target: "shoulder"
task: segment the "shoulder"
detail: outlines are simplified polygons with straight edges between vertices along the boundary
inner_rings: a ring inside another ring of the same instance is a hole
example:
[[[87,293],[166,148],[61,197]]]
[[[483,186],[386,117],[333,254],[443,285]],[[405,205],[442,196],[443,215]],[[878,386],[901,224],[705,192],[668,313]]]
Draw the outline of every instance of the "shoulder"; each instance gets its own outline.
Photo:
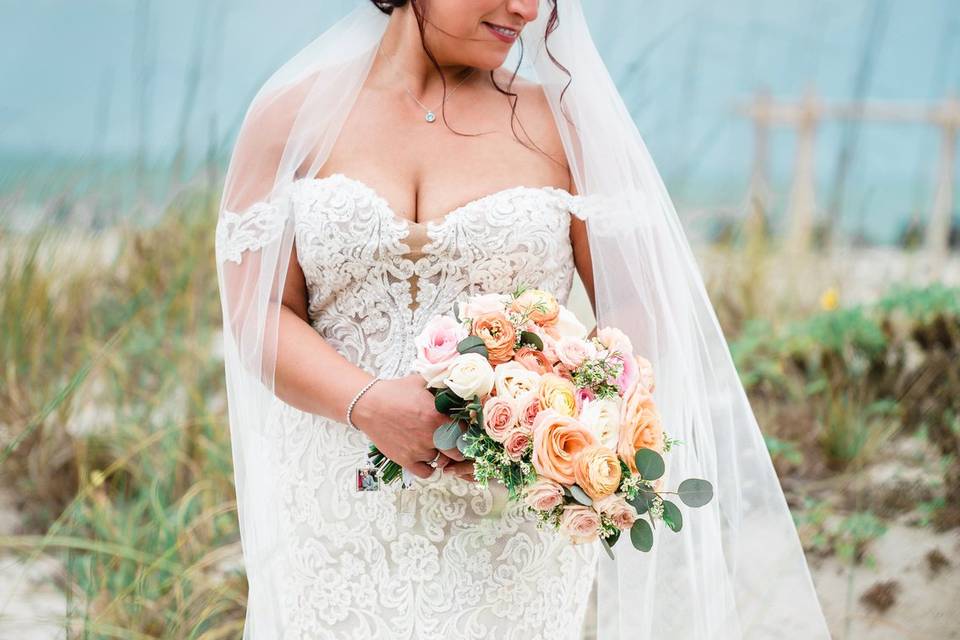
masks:
[[[524,132],[529,139],[565,167],[567,163],[561,137],[549,101],[542,85],[518,75],[513,81],[510,91],[517,94],[516,109],[517,117],[523,125],[523,131],[518,131],[521,136]],[[510,86],[511,71],[501,68],[494,74],[500,87]]]

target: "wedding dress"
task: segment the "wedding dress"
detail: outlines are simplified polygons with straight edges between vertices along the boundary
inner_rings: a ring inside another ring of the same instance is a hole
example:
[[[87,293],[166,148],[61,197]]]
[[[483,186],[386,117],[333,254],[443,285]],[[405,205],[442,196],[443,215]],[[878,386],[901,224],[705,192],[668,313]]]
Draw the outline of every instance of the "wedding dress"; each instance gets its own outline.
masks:
[[[493,481],[487,487],[438,471],[403,490],[398,482],[374,491],[357,491],[356,471],[365,461],[369,440],[363,433],[339,422],[301,411],[277,398],[268,414],[272,467],[280,470],[280,542],[271,567],[286,638],[496,639],[578,639],[595,571],[598,545],[574,544],[548,528],[539,529],[521,502],[507,502],[505,487]],[[308,290],[308,313],[311,326],[345,357],[372,374],[390,378],[409,374],[415,354],[414,338],[433,315],[450,313],[456,299],[479,293],[508,291],[523,283],[552,291],[565,304],[575,272],[569,234],[570,214],[582,215],[577,198],[561,188],[516,186],[480,197],[437,220],[419,223],[400,218],[369,185],[341,173],[295,181],[270,205],[293,220],[295,245]],[[246,249],[243,221],[238,219],[218,245],[228,254]]]

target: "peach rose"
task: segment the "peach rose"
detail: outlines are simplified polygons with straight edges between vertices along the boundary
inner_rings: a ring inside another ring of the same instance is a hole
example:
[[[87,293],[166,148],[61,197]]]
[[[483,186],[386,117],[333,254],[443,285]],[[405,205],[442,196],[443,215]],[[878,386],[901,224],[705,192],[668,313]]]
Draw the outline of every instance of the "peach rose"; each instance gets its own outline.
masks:
[[[497,396],[492,396],[483,404],[483,423],[484,431],[495,441],[503,443],[509,432],[517,423],[517,417],[513,402],[508,398]]]
[[[534,509],[541,511],[550,511],[563,502],[563,490],[561,485],[548,478],[538,478],[535,482],[526,488],[524,494],[524,500],[526,504]]]
[[[549,408],[542,410],[538,413],[533,425],[534,447],[531,461],[537,473],[561,483],[568,485],[575,483],[574,460],[577,454],[586,447],[599,444],[596,437],[573,418]]]
[[[549,373],[541,376],[538,392],[540,405],[544,409],[551,408],[566,416],[574,416],[576,412],[576,388],[571,380],[554,373]]]
[[[621,408],[621,422],[618,436],[617,453],[629,467],[632,473],[637,473],[634,455],[639,448],[649,448],[663,454],[664,436],[659,413],[652,399],[640,385],[635,385],[632,391],[625,396]]]
[[[621,478],[620,464],[615,452],[599,444],[594,446],[588,446],[581,450],[574,459],[574,475],[577,483],[592,499],[597,500],[611,494],[618,489]]]
[[[560,309],[559,303],[551,293],[539,289],[529,288],[511,302],[510,310],[523,314],[537,324],[546,327],[556,322]]]
[[[538,390],[540,386],[540,374],[530,370],[517,362],[511,361],[499,365],[495,369],[494,387],[497,395],[510,398],[516,398]]]
[[[637,355],[635,359],[638,371],[638,382],[646,390],[648,394],[652,394],[655,389],[655,384],[653,368],[649,360],[641,356]]]
[[[514,360],[529,370],[539,374],[552,372],[553,368],[551,363],[543,352],[529,347],[522,347],[514,353]]]
[[[556,321],[550,325],[545,326],[545,331],[552,337],[558,340],[563,337],[585,338],[587,331],[586,327],[581,323],[574,313],[565,307],[561,307]]]
[[[538,394],[534,391],[514,400],[519,418],[519,424],[529,429],[532,433],[534,421],[541,408]]]
[[[531,441],[531,430],[517,425],[509,430],[503,442],[504,450],[508,457],[514,461],[520,461],[528,448]]]
[[[614,493],[598,500],[593,503],[593,508],[600,513],[606,514],[619,529],[623,530],[630,529],[639,516],[633,506],[628,503],[623,495],[618,493]]]
[[[472,319],[482,315],[499,312],[502,313],[506,310],[507,306],[510,301],[510,296],[498,293],[490,293],[488,294],[481,294],[470,297],[459,306],[459,316],[461,320]]]
[[[599,538],[600,520],[599,514],[593,508],[582,505],[568,505],[563,511],[560,521],[560,531],[570,536],[572,542],[576,544],[595,541]]]
[[[513,356],[516,337],[515,328],[503,313],[497,312],[493,312],[479,315],[473,319],[472,328],[472,334],[480,337],[487,349],[489,363],[496,365],[510,361]]]

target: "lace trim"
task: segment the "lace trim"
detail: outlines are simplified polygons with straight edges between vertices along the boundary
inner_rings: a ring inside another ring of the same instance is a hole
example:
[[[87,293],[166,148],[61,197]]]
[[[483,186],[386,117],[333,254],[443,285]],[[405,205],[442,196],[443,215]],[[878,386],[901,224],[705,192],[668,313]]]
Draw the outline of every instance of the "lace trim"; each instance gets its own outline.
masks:
[[[241,262],[243,252],[261,249],[281,236],[288,215],[278,202],[257,202],[242,213],[236,213],[225,209],[217,222],[215,238],[215,251],[218,264],[227,260],[237,263]]]

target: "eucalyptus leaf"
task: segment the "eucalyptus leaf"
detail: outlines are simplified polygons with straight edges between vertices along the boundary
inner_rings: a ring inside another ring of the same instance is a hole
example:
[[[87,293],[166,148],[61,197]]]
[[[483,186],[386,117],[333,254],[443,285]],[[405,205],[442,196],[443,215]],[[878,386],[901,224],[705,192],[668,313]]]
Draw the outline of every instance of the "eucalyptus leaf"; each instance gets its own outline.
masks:
[[[634,523],[630,531],[631,542],[636,549],[647,553],[652,548],[653,540],[653,532],[648,522],[643,519],[637,519]]]
[[[640,448],[635,455],[635,463],[639,473],[643,480],[651,481],[660,478],[663,474],[665,470],[665,464],[661,455],[652,449],[648,448]]]
[[[447,415],[451,415],[456,412],[462,410],[467,401],[461,398],[449,389],[444,389],[435,396],[435,407],[438,412]]]
[[[563,491],[565,497],[570,497],[572,499],[573,495],[568,487],[564,485],[560,485]]]
[[[458,450],[462,453],[466,455],[467,448],[470,446],[471,442],[468,440],[466,432],[463,432],[457,439],[456,445]]]
[[[628,499],[628,503],[633,506],[639,515],[646,513],[652,505],[655,494],[644,490],[640,490],[637,495],[637,496],[632,499]]]
[[[434,446],[439,449],[452,449],[457,447],[457,442],[462,433],[458,422],[454,422],[446,423],[437,428],[433,435]]]
[[[521,344],[525,344],[532,345],[536,350],[542,351],[544,347],[542,340],[537,334],[529,331],[522,331],[520,335],[520,340]]]
[[[484,357],[488,357],[488,351],[482,339],[477,336],[468,336],[459,342],[457,346],[458,352],[462,354],[471,353],[478,353]]]
[[[576,501],[583,505],[587,506],[591,506],[593,503],[592,499],[590,498],[582,488],[575,484],[572,484],[570,488],[571,495]]]
[[[676,532],[680,531],[682,527],[682,515],[678,506],[674,503],[668,500],[663,500],[663,519],[669,528]]]
[[[696,478],[689,478],[680,483],[677,492],[680,498],[687,506],[694,507],[699,507],[708,504],[713,496],[713,488],[711,483],[707,480]]]

